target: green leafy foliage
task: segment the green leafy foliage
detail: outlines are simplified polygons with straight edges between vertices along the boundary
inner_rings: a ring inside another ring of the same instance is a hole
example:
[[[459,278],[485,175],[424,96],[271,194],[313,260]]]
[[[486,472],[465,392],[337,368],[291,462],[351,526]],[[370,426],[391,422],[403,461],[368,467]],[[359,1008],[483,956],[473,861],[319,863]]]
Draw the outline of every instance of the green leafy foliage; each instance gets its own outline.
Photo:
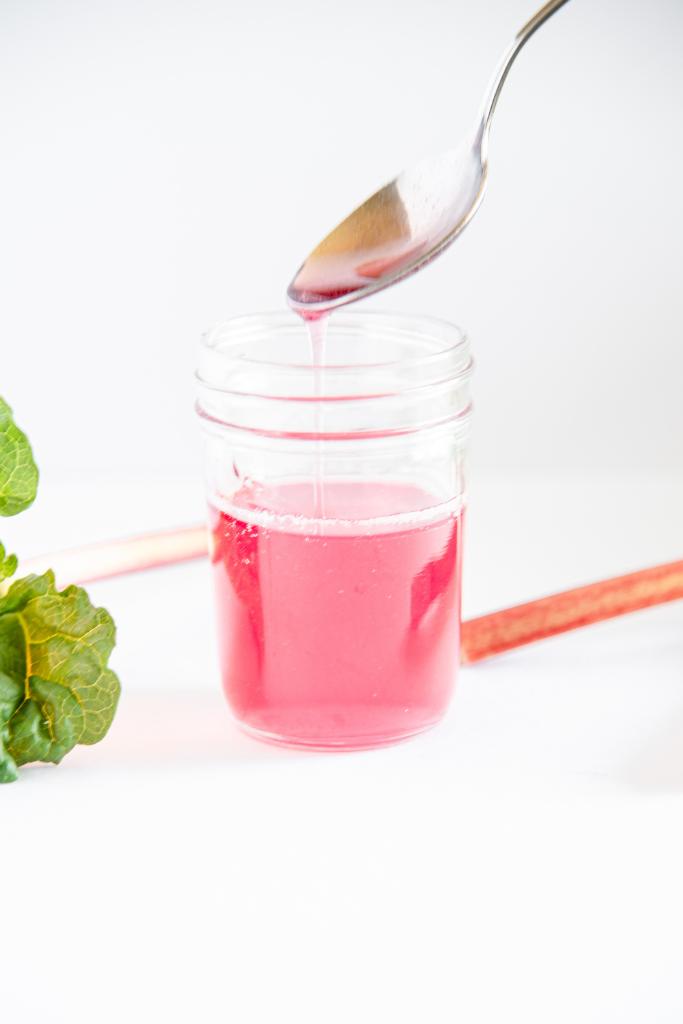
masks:
[[[14,575],[17,567],[17,556],[12,554],[7,555],[4,546],[0,542],[0,582]]]
[[[20,765],[35,761],[58,763],[77,744],[95,744],[106,734],[115,713],[120,691],[119,681],[107,664],[115,642],[115,626],[106,610],[92,606],[85,590],[74,585],[58,592],[52,571],[40,576],[30,575],[13,583],[0,599],[0,783],[14,781]],[[34,501],[39,474],[26,435],[15,425],[10,407],[0,397],[0,516],[11,516],[23,511]],[[8,554],[0,543],[0,584],[17,571],[17,557]]]
[[[21,512],[30,506],[36,495],[38,480],[38,472],[29,442],[25,435],[14,423],[11,409],[4,400],[0,397],[0,516],[11,516]]]
[[[115,713],[120,691],[119,681],[107,664],[115,642],[115,625],[105,609],[94,607],[83,589],[74,585],[58,592],[52,571],[40,576],[31,575],[15,582],[0,601],[0,781],[11,781],[16,778],[18,766],[34,761],[59,762],[75,745],[96,743],[106,734]]]

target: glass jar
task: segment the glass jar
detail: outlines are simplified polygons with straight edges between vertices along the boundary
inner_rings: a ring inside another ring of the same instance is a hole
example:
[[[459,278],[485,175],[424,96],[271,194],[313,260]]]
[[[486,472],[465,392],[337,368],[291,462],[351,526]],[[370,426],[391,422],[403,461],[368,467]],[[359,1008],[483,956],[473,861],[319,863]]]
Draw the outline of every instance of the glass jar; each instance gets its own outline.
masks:
[[[471,359],[467,339],[458,328],[430,317],[336,312],[329,321],[324,372],[313,367],[307,326],[292,313],[244,316],[216,326],[203,337],[198,372],[198,410],[204,431],[212,558],[223,686],[233,715],[244,729],[266,740],[320,749],[357,749],[398,741],[434,725],[445,713],[452,691],[459,659],[460,597],[465,450],[470,414]]]

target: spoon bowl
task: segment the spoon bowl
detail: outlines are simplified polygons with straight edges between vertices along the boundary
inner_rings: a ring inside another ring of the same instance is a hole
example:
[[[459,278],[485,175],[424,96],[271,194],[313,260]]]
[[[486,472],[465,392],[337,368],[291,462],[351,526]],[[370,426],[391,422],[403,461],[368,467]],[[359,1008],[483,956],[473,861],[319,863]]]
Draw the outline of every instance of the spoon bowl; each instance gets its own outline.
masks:
[[[569,0],[550,0],[522,27],[505,53],[492,79],[472,139],[440,156],[426,159],[399,175],[372,195],[329,233],[304,261],[287,289],[290,306],[310,320],[337,307],[362,298],[391,285],[420,269],[450,245],[471,220],[480,205],[486,188],[488,143],[491,120],[502,87],[512,64],[522,47],[539,26]]]

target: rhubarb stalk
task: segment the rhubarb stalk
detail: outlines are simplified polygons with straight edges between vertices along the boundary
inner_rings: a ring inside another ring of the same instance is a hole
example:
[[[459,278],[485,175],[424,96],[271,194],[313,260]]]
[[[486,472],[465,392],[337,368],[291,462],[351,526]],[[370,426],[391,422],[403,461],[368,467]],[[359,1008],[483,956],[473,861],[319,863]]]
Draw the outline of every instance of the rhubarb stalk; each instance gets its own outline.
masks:
[[[462,625],[461,658],[463,664],[470,664],[517,647],[567,631],[659,604],[683,598],[683,561],[677,561],[572,589],[465,621]],[[57,552],[21,563],[22,572],[41,572],[52,566],[60,585],[92,582],[128,573],[167,566],[207,556],[209,548],[207,532],[201,525],[177,530],[159,532]]]

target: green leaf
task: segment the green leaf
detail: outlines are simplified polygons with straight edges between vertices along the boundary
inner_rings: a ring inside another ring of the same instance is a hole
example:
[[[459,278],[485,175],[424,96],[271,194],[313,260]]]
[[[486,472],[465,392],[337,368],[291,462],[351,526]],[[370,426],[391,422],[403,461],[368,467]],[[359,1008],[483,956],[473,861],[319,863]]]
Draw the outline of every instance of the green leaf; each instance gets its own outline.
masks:
[[[38,480],[38,471],[33,458],[31,447],[25,435],[14,423],[11,410],[4,400],[0,397],[0,516],[11,516],[21,512],[30,506],[36,495]]]
[[[11,719],[11,737],[10,744],[11,754],[17,766],[36,761],[57,763],[78,743],[83,731],[84,713],[75,695],[64,686],[32,676],[29,683],[30,697],[21,704]]]
[[[0,751],[0,782],[3,769],[11,775],[12,767],[32,761],[48,761],[56,763],[77,744],[94,744],[106,734],[115,713],[120,691],[119,680],[106,664],[116,639],[114,623],[106,610],[94,607],[82,587],[71,586],[62,591],[56,589],[53,572],[40,576],[32,575],[14,582],[0,602],[0,685],[0,725],[2,744]]]
[[[17,558],[15,554],[6,555],[5,549],[2,543],[0,541],[0,582],[14,575],[17,567]]]
[[[9,739],[9,728],[8,724],[12,716],[23,699],[23,693],[15,680],[0,671],[0,783],[15,781],[17,777],[17,764],[8,749]],[[0,646],[0,657],[2,654],[2,647]]]

